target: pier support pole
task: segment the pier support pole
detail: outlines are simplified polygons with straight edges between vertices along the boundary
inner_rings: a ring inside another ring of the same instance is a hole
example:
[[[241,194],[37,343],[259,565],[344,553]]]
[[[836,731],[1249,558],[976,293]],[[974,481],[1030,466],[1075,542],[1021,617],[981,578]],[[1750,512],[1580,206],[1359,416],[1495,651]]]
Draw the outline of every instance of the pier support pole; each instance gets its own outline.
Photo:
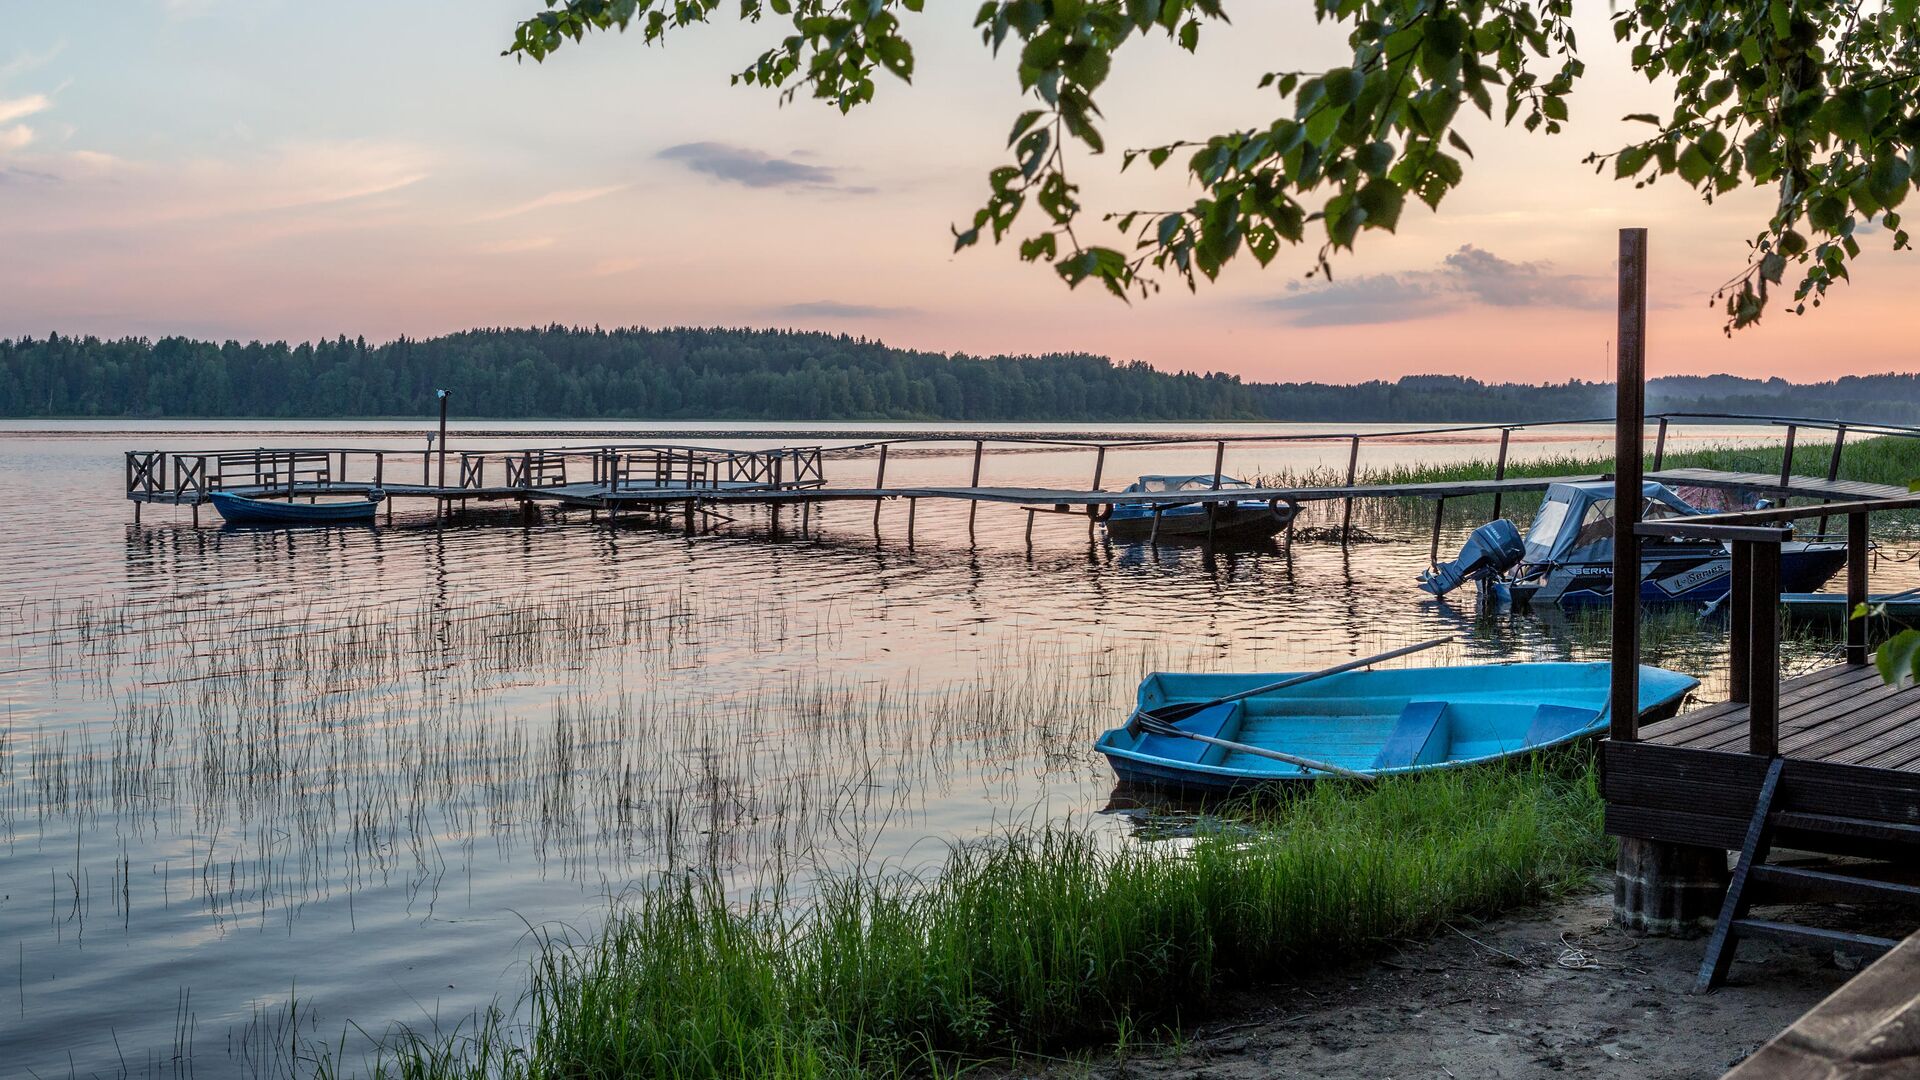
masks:
[[[1616,410],[1615,513],[1613,566],[1610,716],[1610,737],[1617,742],[1636,741],[1639,710],[1639,689],[1641,543],[1635,528],[1640,521],[1643,496],[1645,337],[1647,230],[1629,227],[1619,232]]]
[[[975,440],[975,450],[970,487],[978,489],[980,480],[984,442],[981,440]],[[977,515],[978,499],[969,501],[969,512],[968,525],[970,542],[975,536],[975,520]]]
[[[1615,501],[1609,737],[1615,745],[1638,741],[1639,696],[1641,543],[1636,530],[1644,497],[1645,323],[1648,263],[1647,230],[1629,227],[1619,232],[1615,466]],[[1691,935],[1711,926],[1722,904],[1729,875],[1726,851],[1629,837],[1621,840],[1615,869],[1614,922],[1631,929],[1657,935]]]
[[[134,513],[134,524],[137,526],[141,525],[142,503],[136,500],[133,505]]]
[[[1496,464],[1495,481],[1504,481],[1509,448],[1510,437],[1512,432],[1512,428],[1502,428],[1500,443]],[[1491,520],[1501,517],[1503,498],[1503,492],[1496,490],[1493,501]]]
[[[1350,488],[1354,485],[1357,475],[1357,460],[1360,447],[1360,435],[1353,435],[1351,442],[1349,464],[1346,476],[1346,486]],[[1341,530],[1341,542],[1343,547],[1347,546],[1350,535],[1354,500],[1350,494],[1344,499],[1343,520]]]
[[[912,548],[914,541],[915,520],[917,509],[917,499],[909,497],[908,501],[909,509],[907,527],[907,539],[908,547]],[[876,506],[876,517],[877,515],[877,504]]]
[[[875,485],[875,491],[884,491],[885,475],[888,451],[888,444],[882,443],[879,450],[879,454]],[[876,495],[873,518],[873,526],[876,539],[879,535],[881,509],[885,499]],[[909,504],[911,509],[912,503],[910,499]]]
[[[1035,516],[1036,512],[1031,509],[1027,509],[1027,519],[1025,531],[1025,545],[1027,553],[1030,556],[1032,552],[1032,539]]]
[[[1432,528],[1430,550],[1430,565],[1437,566],[1437,560],[1443,523],[1445,498],[1436,498]]]

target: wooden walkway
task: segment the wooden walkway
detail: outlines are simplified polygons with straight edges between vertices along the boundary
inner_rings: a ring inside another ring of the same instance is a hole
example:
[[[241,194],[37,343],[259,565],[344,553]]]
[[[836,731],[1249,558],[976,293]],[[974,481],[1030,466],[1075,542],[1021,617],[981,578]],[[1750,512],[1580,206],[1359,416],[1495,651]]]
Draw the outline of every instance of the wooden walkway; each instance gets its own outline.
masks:
[[[1859,1080],[1890,1080],[1920,1076],[1920,935],[1914,935],[1856,976],[1731,1071],[1723,1080],[1798,1080],[1816,1078]]]
[[[1874,666],[1840,664],[1782,682],[1778,725],[1780,754],[1784,759],[1779,806],[1819,806],[1823,812],[1861,821],[1861,838],[1882,845],[1894,838],[1920,843],[1920,689],[1887,687]],[[1749,707],[1729,702],[1701,708],[1643,727],[1636,742],[1606,741],[1601,744],[1607,831],[1612,834],[1729,850],[1741,848],[1770,758],[1749,752]]]

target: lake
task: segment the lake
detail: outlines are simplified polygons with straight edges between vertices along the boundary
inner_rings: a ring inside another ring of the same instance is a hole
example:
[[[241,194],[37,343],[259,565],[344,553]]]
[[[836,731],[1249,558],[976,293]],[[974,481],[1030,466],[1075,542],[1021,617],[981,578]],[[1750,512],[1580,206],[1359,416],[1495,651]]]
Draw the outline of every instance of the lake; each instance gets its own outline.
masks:
[[[949,845],[1030,823],[1070,821],[1126,844],[1134,827],[1090,741],[1120,719],[1140,677],[1152,669],[1303,670],[1447,633],[1456,643],[1418,661],[1605,658],[1603,622],[1509,613],[1477,617],[1472,596],[1437,602],[1412,587],[1428,558],[1429,509],[1362,504],[1355,520],[1382,543],[1266,545],[1239,552],[1115,545],[1090,535],[1084,518],[1041,516],[1029,552],[1019,509],[983,506],[971,541],[966,507],[922,500],[909,549],[904,504],[870,505],[828,504],[772,533],[766,510],[731,507],[696,531],[547,510],[532,524],[508,509],[480,509],[444,525],[406,506],[383,528],[243,532],[191,527],[186,510],[149,505],[138,528],[121,490],[123,450],[314,445],[423,447],[420,423],[9,422],[0,425],[0,485],[11,497],[0,537],[0,1076],[279,1076],[303,1042],[360,1048],[363,1033],[453,1029],[494,1003],[512,1016],[536,933],[589,936],[619,896],[665,874],[711,872],[736,892],[861,868],[936,874]],[[956,425],[659,424],[476,422],[455,425],[456,447],[557,445],[651,437],[728,447],[932,436]],[[987,485],[1086,487],[1094,469],[1091,449],[996,448],[985,460]],[[1346,468],[1347,442],[1331,438],[1230,449],[1226,471],[1244,477]],[[1162,436],[1332,433],[1356,426],[1000,425],[997,434]],[[900,447],[887,465],[889,485],[966,483],[970,443]],[[1662,660],[1724,690],[1724,631],[1685,624],[1657,635]],[[1368,445],[1362,466],[1416,465],[1492,457],[1484,433]],[[1112,451],[1103,476],[1113,489],[1140,473],[1211,472],[1211,445]],[[1513,459],[1608,452],[1610,431],[1515,434]],[[1670,448],[1773,438],[1770,428],[1675,427]],[[1455,500],[1445,526],[1443,558],[1487,515],[1487,500]],[[830,484],[868,486],[877,462],[867,451],[828,458]],[[1875,589],[1920,585],[1911,562],[1881,563]],[[1792,665],[1815,664],[1826,643],[1789,640]],[[1309,508],[1303,525],[1338,523],[1338,503]]]

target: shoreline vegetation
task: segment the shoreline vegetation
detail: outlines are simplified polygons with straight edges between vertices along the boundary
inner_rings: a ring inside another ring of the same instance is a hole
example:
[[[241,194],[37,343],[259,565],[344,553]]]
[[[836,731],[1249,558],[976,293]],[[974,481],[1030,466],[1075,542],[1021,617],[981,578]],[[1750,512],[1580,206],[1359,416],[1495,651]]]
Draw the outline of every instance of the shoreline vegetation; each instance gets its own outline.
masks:
[[[1258,382],[1219,372],[1175,371],[1083,353],[985,357],[894,348],[870,338],[804,331],[685,327],[651,328],[548,327],[478,329],[436,337],[375,343],[344,337],[302,343],[60,335],[0,339],[0,417],[345,419],[422,416],[432,411],[435,388],[452,389],[456,414],[509,419],[592,417],[601,419],[1000,422],[1170,422],[1271,421],[1455,423],[1495,418],[1512,423],[1604,416],[1613,412],[1613,389],[1604,382],[1490,383],[1454,375],[1422,375],[1349,384]],[[1648,408],[1656,412],[1743,413],[1817,412],[1861,422],[1906,423],[1920,407],[1920,374],[1852,375],[1810,385],[1723,375],[1660,377],[1647,383]]]
[[[1366,789],[1328,782],[1281,805],[1202,820],[1189,843],[1127,843],[1105,848],[1073,825],[1050,825],[956,847],[938,878],[857,871],[828,879],[810,901],[790,905],[778,884],[734,904],[715,881],[697,876],[667,880],[619,905],[601,935],[581,941],[544,939],[526,997],[531,1027],[517,1039],[497,1015],[449,1036],[407,1036],[389,1044],[364,1072],[379,1077],[545,1078],[594,1076],[827,1078],[953,1076],[985,1064],[1163,1039],[1235,989],[1278,986],[1458,920],[1558,896],[1590,879],[1608,852],[1591,755],[1575,752],[1539,757],[1528,764],[1391,780]],[[316,1075],[341,1076],[341,1063],[321,1055]]]

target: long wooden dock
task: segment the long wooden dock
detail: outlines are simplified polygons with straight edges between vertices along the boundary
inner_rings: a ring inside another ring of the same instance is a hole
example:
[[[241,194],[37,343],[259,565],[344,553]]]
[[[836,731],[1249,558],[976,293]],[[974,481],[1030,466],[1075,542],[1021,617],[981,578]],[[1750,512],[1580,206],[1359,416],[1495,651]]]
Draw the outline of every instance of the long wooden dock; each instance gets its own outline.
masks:
[[[972,443],[971,483],[959,485],[888,485],[886,475],[889,449],[916,437],[838,446],[811,445],[740,449],[658,444],[612,444],[587,447],[396,450],[369,448],[274,448],[198,451],[131,451],[126,454],[126,497],[136,505],[168,504],[199,508],[217,491],[253,497],[385,496],[390,513],[395,500],[423,500],[442,510],[477,502],[515,501],[526,507],[545,503],[618,513],[741,504],[785,505],[833,502],[869,502],[939,500],[967,503],[1019,506],[1030,514],[1057,513],[1102,519],[1117,502],[1165,507],[1259,500],[1278,508],[1342,500],[1349,525],[1354,500],[1417,499],[1434,501],[1436,526],[1447,499],[1492,496],[1496,510],[1505,494],[1540,491],[1552,483],[1600,480],[1598,475],[1508,477],[1509,439],[1521,424],[1355,434],[1143,441],[1028,439],[1005,435],[947,436],[940,441]],[[1214,449],[1213,477],[1223,477],[1228,446],[1305,439],[1348,443],[1345,483],[1120,493],[1102,484],[1108,450],[1207,445]],[[1357,483],[1362,440],[1497,431],[1499,440],[1492,478],[1441,482]],[[1825,476],[1793,475],[1790,452],[1780,475],[1684,468],[1651,470],[1647,478],[1672,484],[1750,490],[1782,497],[1824,500],[1888,497],[1905,493],[1889,486],[1836,479],[1845,425],[1840,426]],[[1085,487],[1012,487],[981,483],[989,442],[1021,449],[1071,449],[1092,457],[1091,483]],[[827,460],[859,453],[874,458],[872,477],[828,482]],[[1789,451],[1797,428],[1786,426]]]

